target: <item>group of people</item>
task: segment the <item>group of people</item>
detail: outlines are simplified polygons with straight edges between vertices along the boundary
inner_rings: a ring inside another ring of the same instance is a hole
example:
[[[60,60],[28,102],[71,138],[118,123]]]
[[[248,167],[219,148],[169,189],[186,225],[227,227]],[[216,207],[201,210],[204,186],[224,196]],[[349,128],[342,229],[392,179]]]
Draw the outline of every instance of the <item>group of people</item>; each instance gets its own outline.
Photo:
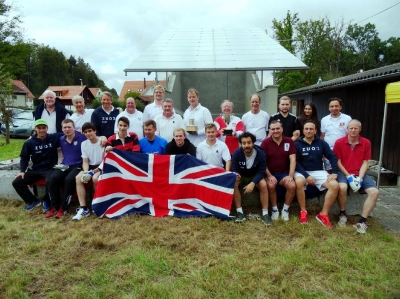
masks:
[[[260,146],[256,145],[259,140],[255,134],[251,134],[245,125],[245,132],[239,138],[241,148],[235,151],[232,157],[232,170],[238,174],[235,187],[234,200],[237,212],[235,222],[241,222],[246,219],[241,206],[241,198],[240,187],[247,193],[252,192],[255,186],[259,189],[262,208],[262,220],[266,225],[270,225],[281,216],[284,221],[289,221],[289,207],[296,195],[300,208],[299,223],[308,223],[308,214],[306,208],[306,199],[305,190],[310,186],[315,186],[319,191],[326,190],[324,205],[321,212],[316,215],[318,222],[327,227],[332,228],[328,214],[333,204],[337,199],[340,212],[338,219],[338,225],[343,228],[347,223],[346,207],[348,186],[355,192],[361,191],[367,194],[359,221],[352,226],[360,233],[366,233],[368,227],[367,218],[375,206],[379,195],[379,191],[371,177],[367,175],[368,160],[371,159],[371,145],[369,140],[360,136],[361,128],[361,122],[341,112],[342,108],[342,100],[338,98],[332,98],[328,100],[330,114],[326,116],[319,123],[314,103],[306,103],[302,115],[298,118],[288,112],[291,105],[290,98],[284,96],[279,101],[279,112],[271,116],[268,122],[269,126],[268,137],[262,140]],[[279,212],[277,206],[277,188],[285,188],[283,209]],[[270,216],[267,210],[270,202],[272,206]],[[252,108],[255,99],[250,98]]]
[[[252,192],[256,186],[259,190],[262,209],[262,221],[269,226],[281,216],[282,220],[289,221],[289,207],[295,195],[301,208],[299,219],[300,223],[308,223],[308,217],[304,190],[310,185],[322,190],[327,189],[323,209],[315,218],[325,226],[331,228],[328,212],[337,198],[340,210],[338,226],[345,226],[347,221],[345,208],[348,184],[354,190],[364,190],[368,194],[360,219],[355,226],[358,232],[365,233],[367,229],[366,219],[376,203],[379,192],[371,178],[366,174],[367,162],[371,157],[370,141],[360,136],[361,123],[341,112],[342,102],[339,98],[329,99],[329,109],[331,113],[319,122],[315,105],[311,103],[305,104],[303,114],[298,118],[290,113],[291,99],[283,96],[279,101],[279,112],[271,116],[261,109],[261,98],[257,93],[249,97],[251,110],[243,115],[242,120],[233,114],[234,105],[229,99],[222,102],[220,116],[213,120],[210,111],[199,103],[199,93],[194,89],[189,89],[187,95],[189,106],[182,117],[175,113],[173,101],[165,97],[165,89],[158,84],[154,89],[154,102],[146,106],[143,113],[137,110],[135,100],[131,98],[126,99],[126,110],[120,113],[112,104],[112,95],[105,91],[101,96],[101,106],[95,109],[87,109],[81,95],[71,99],[76,111],[72,115],[57,101],[54,93],[48,89],[44,94],[44,100],[34,112],[36,133],[24,145],[21,152],[20,172],[12,183],[19,195],[26,202],[25,211],[43,205],[29,190],[27,186],[42,178],[46,179],[46,193],[43,203],[46,218],[66,216],[72,196],[77,193],[80,205],[73,220],[79,220],[91,214],[86,201],[86,187],[91,183],[95,189],[101,171],[104,154],[115,149],[152,154],[190,154],[207,163],[224,168],[237,174],[233,199],[237,213],[234,222],[242,222],[246,219],[241,204],[241,188],[244,194]],[[277,187],[285,189],[284,204],[280,214],[277,206]],[[62,162],[58,163],[59,155],[61,149]],[[64,189],[63,199],[60,190],[62,185]],[[271,216],[267,210],[271,202]],[[28,168],[29,160],[33,164]]]

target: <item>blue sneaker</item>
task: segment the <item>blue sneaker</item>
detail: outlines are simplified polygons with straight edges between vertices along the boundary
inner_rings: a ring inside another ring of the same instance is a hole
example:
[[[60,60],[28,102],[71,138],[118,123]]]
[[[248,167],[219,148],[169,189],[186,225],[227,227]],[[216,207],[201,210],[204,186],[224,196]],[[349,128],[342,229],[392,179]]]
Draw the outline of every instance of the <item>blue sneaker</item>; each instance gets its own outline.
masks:
[[[33,202],[29,204],[22,209],[25,211],[30,211],[34,209],[34,208],[39,206],[41,205],[41,201],[36,201],[34,202]]]
[[[50,210],[51,206],[50,203],[46,202],[45,200],[43,203],[43,205],[42,212],[45,213]]]

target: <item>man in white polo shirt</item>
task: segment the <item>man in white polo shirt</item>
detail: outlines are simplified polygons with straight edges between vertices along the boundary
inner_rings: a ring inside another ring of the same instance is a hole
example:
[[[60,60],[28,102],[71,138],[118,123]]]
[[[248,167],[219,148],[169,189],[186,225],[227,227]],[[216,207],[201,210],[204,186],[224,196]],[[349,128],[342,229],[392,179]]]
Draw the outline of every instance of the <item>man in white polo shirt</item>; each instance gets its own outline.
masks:
[[[163,102],[162,106],[163,112],[161,115],[157,115],[154,119],[157,125],[157,130],[155,134],[165,139],[169,142],[173,139],[174,135],[173,134],[174,130],[178,128],[184,128],[184,123],[181,116],[175,113],[174,112],[174,107],[172,99],[167,98]]]
[[[160,85],[156,85],[154,88],[154,92],[153,95],[154,99],[152,103],[148,104],[145,108],[143,114],[143,121],[146,121],[150,119],[153,120],[157,115],[162,114],[162,105],[165,93],[165,91],[164,87]]]
[[[217,129],[215,123],[210,123],[205,126],[205,132],[208,138],[202,142],[197,146],[196,155],[197,158],[209,164],[223,168],[223,164],[222,161],[225,161],[225,168],[228,172],[231,167],[231,156],[227,145],[216,138],[216,131]]]
[[[328,102],[330,114],[326,116],[321,119],[321,129],[320,138],[327,142],[331,150],[333,150],[334,145],[337,139],[341,138],[347,135],[347,127],[352,118],[348,115],[341,112],[343,103],[341,99],[336,97],[328,99]],[[331,170],[331,166],[328,159],[324,158],[325,170]]]
[[[136,109],[136,103],[134,98],[130,97],[126,99],[126,109],[117,116],[115,123],[114,132],[118,134],[118,120],[123,116],[127,117],[129,121],[129,127],[127,132],[129,133],[133,132],[137,134],[138,138],[140,139],[144,137],[143,130],[143,113],[140,111]]]

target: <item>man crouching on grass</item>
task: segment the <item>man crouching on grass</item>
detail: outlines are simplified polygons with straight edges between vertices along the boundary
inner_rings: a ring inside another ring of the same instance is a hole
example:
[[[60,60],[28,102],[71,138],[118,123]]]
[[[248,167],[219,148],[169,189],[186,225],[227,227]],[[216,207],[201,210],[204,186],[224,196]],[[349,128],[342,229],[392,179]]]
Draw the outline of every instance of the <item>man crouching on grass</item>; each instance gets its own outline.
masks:
[[[265,152],[258,146],[254,144],[256,142],[256,138],[253,134],[246,132],[239,136],[239,141],[241,145],[232,155],[232,162],[231,169],[237,176],[234,189],[234,202],[236,206],[237,214],[235,218],[235,222],[243,222],[245,219],[241,203],[241,196],[239,188],[243,188],[244,194],[251,193],[254,189],[255,185],[260,190],[260,200],[262,207],[262,220],[265,225],[269,226],[273,225],[270,217],[268,214],[268,193],[267,184],[264,178],[266,167],[266,161]]]

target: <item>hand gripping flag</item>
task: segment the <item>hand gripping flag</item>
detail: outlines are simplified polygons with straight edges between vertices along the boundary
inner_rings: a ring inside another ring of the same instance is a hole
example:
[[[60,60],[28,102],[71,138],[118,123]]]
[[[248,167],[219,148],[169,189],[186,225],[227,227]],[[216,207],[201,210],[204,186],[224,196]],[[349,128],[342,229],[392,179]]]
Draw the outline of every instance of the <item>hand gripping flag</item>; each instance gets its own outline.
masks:
[[[118,218],[125,215],[138,213],[147,214],[157,217],[169,216],[186,217],[196,216],[201,217],[213,215],[225,219],[230,219],[229,214],[232,202],[236,175],[221,168],[207,164],[189,155],[162,155],[144,154],[122,151],[114,149],[105,156],[104,161],[103,173],[100,177],[95,193],[92,205],[93,212],[99,217]]]

